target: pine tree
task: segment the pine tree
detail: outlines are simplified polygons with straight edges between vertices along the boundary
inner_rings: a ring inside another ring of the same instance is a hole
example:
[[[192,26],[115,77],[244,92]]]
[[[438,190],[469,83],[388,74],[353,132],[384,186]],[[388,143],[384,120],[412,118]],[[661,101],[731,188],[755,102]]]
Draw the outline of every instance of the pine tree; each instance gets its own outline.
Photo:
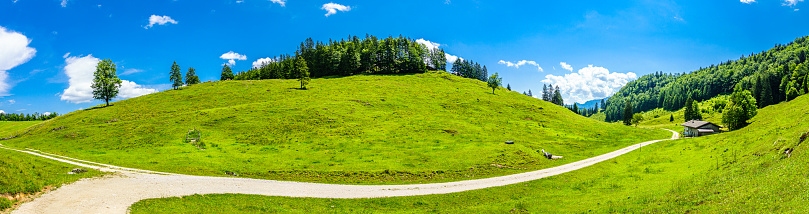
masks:
[[[574,103],[572,111],[576,113],[577,114],[579,114],[579,109],[576,103]]]
[[[172,83],[172,87],[175,89],[183,85],[182,76],[180,70],[180,68],[175,61],[171,67],[170,76],[170,80]]]
[[[693,105],[694,102],[692,98],[689,96],[686,101],[685,105],[684,114],[684,118],[686,122],[691,120],[695,119]]]
[[[548,88],[546,84],[543,84],[542,96],[542,100],[546,101],[550,100],[548,98],[549,94],[548,92]]]
[[[601,101],[601,105],[602,109],[606,109],[605,99],[602,99]]]
[[[186,85],[190,86],[191,85],[200,83],[199,77],[195,74],[195,70],[193,67],[189,67],[188,71],[186,75],[185,80]]]
[[[221,72],[220,80],[232,80],[235,78],[230,67],[226,64],[225,64],[222,69],[222,74]]]
[[[529,97],[533,97],[532,92],[529,88],[528,95]]]
[[[300,81],[301,85],[301,89],[306,89],[306,85],[308,84],[310,80],[310,76],[309,69],[306,63],[305,59],[304,59],[296,54],[294,66],[293,64],[293,72],[298,80]]]
[[[674,120],[673,113],[670,117],[670,122],[673,122]]]
[[[509,85],[508,83],[506,88],[510,91],[511,91],[510,83]]]
[[[564,104],[563,98],[562,97],[558,86],[555,86],[557,87],[553,90],[554,92],[554,94],[552,99],[552,103],[556,104],[557,105],[563,106]]]
[[[633,116],[633,108],[631,103],[628,99],[626,102],[626,104],[624,110],[623,120],[623,124],[626,125],[631,125]]]
[[[122,82],[117,76],[116,71],[116,66],[110,59],[106,59],[99,62],[96,67],[96,71],[94,73],[94,78],[91,87],[93,90],[93,98],[103,100],[106,102],[106,106],[109,106],[109,101],[117,96],[120,87]]]

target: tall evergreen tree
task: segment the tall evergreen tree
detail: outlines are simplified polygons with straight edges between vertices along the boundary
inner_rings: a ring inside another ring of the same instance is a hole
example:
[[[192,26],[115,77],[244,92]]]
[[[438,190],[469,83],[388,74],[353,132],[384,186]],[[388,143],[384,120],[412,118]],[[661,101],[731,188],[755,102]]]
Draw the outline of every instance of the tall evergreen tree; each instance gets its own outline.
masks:
[[[303,60],[303,57],[300,57],[296,54],[294,67],[293,68],[293,72],[301,84],[301,89],[306,89],[306,85],[308,84],[310,80],[310,76],[309,69],[304,58]]]
[[[533,97],[532,91],[529,89],[528,91],[528,95],[529,97]]]
[[[234,76],[232,71],[230,67],[226,64],[225,64],[222,69],[222,74],[221,72],[220,80],[231,80],[235,79],[235,76]]]
[[[507,83],[507,88],[506,86],[507,90],[511,91],[512,90],[509,83],[508,85]]]
[[[96,69],[94,73],[94,78],[91,87],[93,90],[93,98],[103,100],[106,102],[106,106],[109,106],[109,101],[117,96],[120,87],[122,82],[117,76],[116,71],[116,65],[109,59],[104,59],[97,64]]]
[[[606,109],[606,106],[605,99],[601,99],[601,106],[602,108],[600,109]]]
[[[172,65],[171,67],[170,76],[170,80],[172,83],[172,87],[175,89],[183,85],[182,76],[181,71],[180,73],[180,68],[175,61]]]
[[[199,77],[195,74],[195,70],[193,67],[189,67],[188,71],[185,78],[185,84],[189,86],[191,85],[200,83]]]
[[[692,120],[696,119],[695,117],[695,113],[693,107],[694,100],[690,97],[687,98],[684,111],[684,118],[686,122]]]
[[[572,111],[576,113],[576,114],[580,114],[579,109],[576,103],[574,103]]]
[[[542,100],[546,101],[550,100],[548,98],[549,94],[548,92],[548,88],[546,84],[543,84],[542,96]]]
[[[628,100],[627,99],[626,104],[624,110],[623,120],[623,124],[626,125],[631,125],[633,116],[633,107],[630,101]]]
[[[556,86],[556,88],[552,91],[554,91],[554,95],[552,99],[552,103],[556,104],[557,105],[563,106],[564,104],[563,98],[562,97],[558,86]]]

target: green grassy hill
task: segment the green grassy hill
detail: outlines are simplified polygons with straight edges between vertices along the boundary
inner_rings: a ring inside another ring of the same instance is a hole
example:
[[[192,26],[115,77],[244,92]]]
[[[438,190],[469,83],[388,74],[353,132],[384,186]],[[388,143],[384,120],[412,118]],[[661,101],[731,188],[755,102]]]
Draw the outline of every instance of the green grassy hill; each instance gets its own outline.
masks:
[[[450,194],[407,197],[364,199],[317,199],[224,194],[216,195],[202,195],[144,200],[133,205],[131,213],[233,213],[257,213],[274,212],[301,213],[343,212],[362,213],[570,213],[594,212],[599,213],[804,213],[809,209],[809,169],[806,164],[809,160],[809,112],[809,96],[801,96],[795,100],[763,108],[751,121],[751,125],[736,131],[703,137],[659,142],[610,160],[579,170],[543,179],[518,184]]]
[[[649,140],[666,138],[671,134],[665,131],[639,129],[594,121],[577,115],[562,107],[501,89],[494,94],[483,82],[454,76],[441,72],[408,75],[362,75],[338,78],[312,79],[310,90],[298,90],[299,83],[294,80],[226,81],[205,83],[116,102],[110,107],[100,106],[63,115],[21,138],[3,142],[7,146],[36,149],[61,155],[122,166],[185,174],[225,176],[226,172],[234,172],[240,176],[256,178],[341,183],[413,183],[470,179],[521,172],[554,166],[609,152],[621,147]],[[200,149],[185,141],[187,131],[194,128],[200,130],[205,149]],[[549,161],[541,158],[540,149],[566,156],[562,161]],[[516,141],[508,146],[504,141]]]

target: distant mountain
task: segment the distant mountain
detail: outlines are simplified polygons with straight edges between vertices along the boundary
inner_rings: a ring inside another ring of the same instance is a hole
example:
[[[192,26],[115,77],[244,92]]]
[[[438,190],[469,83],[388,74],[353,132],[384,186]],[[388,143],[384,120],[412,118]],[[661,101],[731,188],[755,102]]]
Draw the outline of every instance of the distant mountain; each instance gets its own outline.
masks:
[[[601,101],[602,99],[593,99],[595,100],[586,101],[586,102],[582,104],[583,103],[576,103],[576,105],[580,108],[592,108],[597,102],[600,108],[604,108],[602,107],[601,106]],[[611,97],[605,97],[607,98],[603,98],[605,101]]]

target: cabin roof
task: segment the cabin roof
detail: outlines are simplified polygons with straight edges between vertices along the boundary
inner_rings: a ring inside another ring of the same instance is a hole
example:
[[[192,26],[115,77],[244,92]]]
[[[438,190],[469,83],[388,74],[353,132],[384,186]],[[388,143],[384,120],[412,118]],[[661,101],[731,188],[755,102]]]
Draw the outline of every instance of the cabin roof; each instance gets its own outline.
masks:
[[[698,129],[709,124],[712,124],[718,127],[720,126],[707,121],[693,120],[689,120],[691,121],[686,122],[680,125],[687,127]]]

